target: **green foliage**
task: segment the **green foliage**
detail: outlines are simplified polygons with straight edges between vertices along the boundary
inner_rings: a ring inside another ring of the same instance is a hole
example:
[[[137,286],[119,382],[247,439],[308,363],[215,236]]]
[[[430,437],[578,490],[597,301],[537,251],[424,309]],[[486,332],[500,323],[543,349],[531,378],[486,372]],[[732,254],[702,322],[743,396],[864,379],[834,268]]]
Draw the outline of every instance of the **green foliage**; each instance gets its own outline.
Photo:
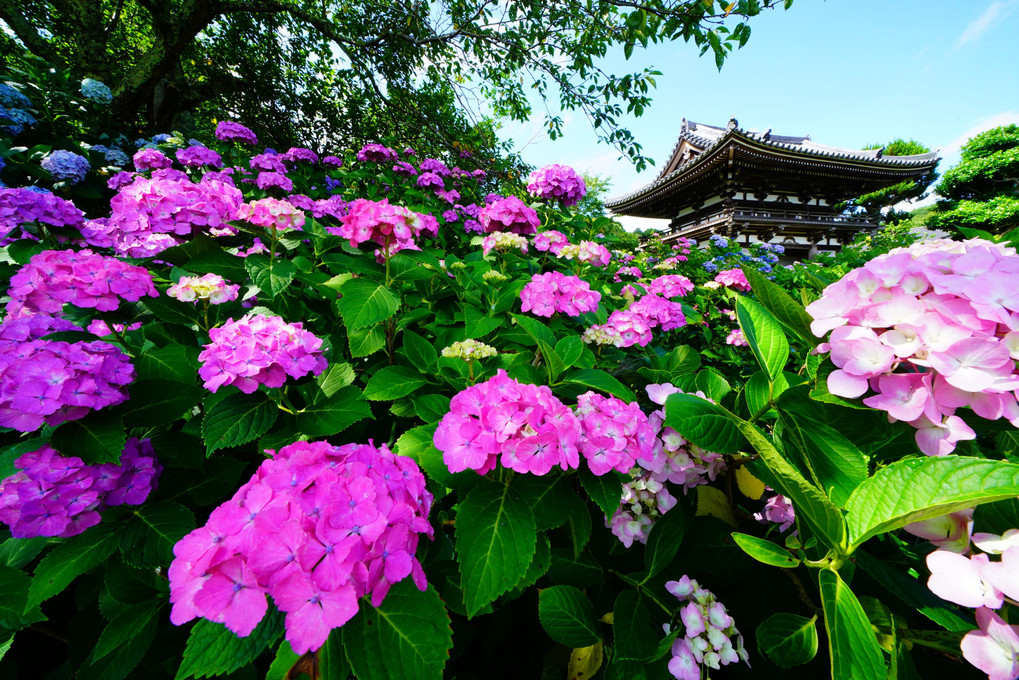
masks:
[[[765,620],[757,630],[758,644],[762,652],[778,666],[789,668],[805,664],[814,658],[818,650],[818,636],[815,622],[817,617],[809,619],[791,613],[777,613]]]
[[[999,234],[1019,226],[1019,141],[1019,126],[1013,124],[986,131],[970,139],[962,148],[962,161],[946,172],[936,191],[946,199],[937,205],[938,211],[928,220],[934,228],[949,229],[963,227],[981,229]]]

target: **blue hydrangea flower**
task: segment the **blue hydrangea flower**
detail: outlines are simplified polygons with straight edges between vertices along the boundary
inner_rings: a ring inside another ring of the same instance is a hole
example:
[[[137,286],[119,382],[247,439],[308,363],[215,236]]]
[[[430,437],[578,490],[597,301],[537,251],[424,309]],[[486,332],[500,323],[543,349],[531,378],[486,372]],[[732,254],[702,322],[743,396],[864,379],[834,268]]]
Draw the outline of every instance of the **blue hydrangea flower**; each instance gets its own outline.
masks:
[[[171,139],[171,134],[162,133],[153,136],[151,142],[157,144],[163,143]]]
[[[784,246],[780,244],[775,244],[772,249],[774,253],[781,254],[785,252]]]
[[[113,96],[109,87],[100,81],[86,77],[81,84],[81,92],[87,99],[100,104],[110,104],[113,100]]]
[[[710,273],[716,273],[718,270],[718,266],[714,262],[705,262],[703,266],[706,271]]]
[[[34,108],[32,102],[24,94],[4,83],[0,83],[0,105],[10,108],[19,108],[30,109]]]
[[[728,240],[724,237],[719,235],[711,235],[710,238],[711,243],[717,247],[721,248],[725,248],[728,244]]]
[[[19,108],[5,108],[0,105],[0,130],[4,130],[13,136],[17,136],[23,132],[26,126],[29,127],[36,125],[37,121],[29,111]]]
[[[87,159],[77,154],[63,150],[56,150],[41,161],[42,168],[50,172],[55,181],[65,181],[73,185],[83,180],[91,167]]]

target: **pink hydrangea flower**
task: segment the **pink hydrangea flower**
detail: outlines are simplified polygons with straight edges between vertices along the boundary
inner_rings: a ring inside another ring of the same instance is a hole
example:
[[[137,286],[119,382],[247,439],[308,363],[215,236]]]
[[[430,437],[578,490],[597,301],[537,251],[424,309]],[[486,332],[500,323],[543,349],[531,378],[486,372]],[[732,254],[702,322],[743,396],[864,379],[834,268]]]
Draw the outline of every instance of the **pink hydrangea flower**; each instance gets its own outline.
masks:
[[[593,474],[600,476],[612,470],[625,473],[630,471],[638,458],[650,459],[654,453],[655,436],[646,416],[636,402],[628,403],[614,397],[607,397],[590,391],[579,396],[576,414],[581,424],[578,446]]]
[[[198,299],[207,300],[211,304],[220,304],[237,299],[239,291],[239,285],[231,285],[221,276],[210,273],[199,277],[182,277],[168,288],[167,294],[181,301],[197,303]]]
[[[783,532],[789,529],[795,522],[795,511],[790,499],[780,494],[774,494],[768,498],[764,507],[760,513],[754,513],[754,519],[763,524],[770,523],[779,525],[779,531]]]
[[[550,252],[557,257],[561,255],[562,248],[570,244],[567,236],[561,232],[553,230],[549,230],[538,233],[532,237],[532,242],[535,249],[541,252]]]
[[[571,167],[557,164],[552,164],[533,171],[529,177],[527,189],[531,195],[546,200],[554,200],[567,207],[576,205],[587,193],[586,185],[582,177]]]
[[[164,168],[171,168],[173,161],[157,149],[151,148],[143,148],[133,155],[133,161],[135,168],[139,171],[152,170],[156,170]]]
[[[269,197],[241,205],[237,212],[237,217],[267,229],[274,229],[278,231],[295,230],[301,230],[305,223],[305,213],[287,201]]]
[[[721,271],[715,276],[714,281],[724,286],[732,288],[739,291],[748,292],[751,288],[742,270],[737,268]]]
[[[438,236],[438,221],[431,215],[417,213],[401,206],[390,205],[386,199],[379,201],[372,201],[365,199],[357,199],[348,205],[346,214],[340,217],[341,227],[326,227],[327,232],[349,239],[351,246],[358,247],[362,242],[371,241],[381,246],[384,251],[390,255],[404,248],[416,248],[415,239],[425,235]]]
[[[189,167],[202,167],[223,168],[223,162],[221,156],[215,151],[204,146],[196,144],[187,148],[177,150],[175,155],[178,161],[183,165]]]
[[[515,196],[509,196],[498,200],[485,206],[480,212],[478,219],[486,233],[501,232],[511,232],[523,235],[535,234],[540,223],[537,213]]]
[[[542,274],[534,274],[521,293],[522,311],[532,313],[538,316],[549,317],[558,312],[574,317],[587,312],[595,311],[598,307],[601,296],[597,291],[591,291],[589,283],[577,277],[565,275],[559,272],[549,272]]]
[[[684,628],[684,636],[676,638],[671,648],[672,657],[668,666],[670,672],[679,680],[699,680],[705,673],[706,668],[717,670],[722,666],[743,661],[749,665],[749,656],[744,646],[743,638],[725,607],[711,592],[699,586],[697,582],[684,575],[679,581],[667,581],[665,587],[683,605],[678,614]],[[666,633],[670,632],[666,623]]]
[[[630,304],[627,311],[643,318],[648,327],[653,329],[659,327],[664,331],[672,330],[686,325],[686,318],[680,303],[673,302],[663,297],[650,293]]]
[[[964,554],[969,551],[973,522],[973,509],[972,508],[922,521],[910,523],[903,527],[905,531],[915,536],[928,540],[937,547],[959,554]]]
[[[663,275],[654,279],[647,284],[647,288],[650,293],[666,298],[684,297],[695,288],[692,281],[686,277],[681,275]]]
[[[1014,680],[1019,677],[1019,626],[1009,625],[991,609],[982,607],[976,610],[976,618],[978,629],[966,634],[961,641],[960,645],[964,658],[975,667],[988,674],[988,680]]]
[[[73,203],[48,192],[40,192],[23,188],[13,189],[0,187],[0,245],[6,245],[10,240],[15,229],[35,222],[60,227],[78,227],[84,222],[84,215]]]
[[[591,241],[583,241],[578,244],[570,244],[563,246],[560,250],[559,256],[565,259],[574,260],[597,267],[603,267],[608,265],[612,258],[612,254],[608,249],[601,245]]]
[[[379,163],[394,162],[398,160],[398,155],[394,150],[381,144],[370,143],[363,146],[356,154],[356,159],[361,162],[375,162]]]
[[[253,131],[241,124],[230,121],[220,121],[217,125],[215,132],[215,136],[222,141],[239,141],[251,146],[255,146],[259,143],[257,137]]]

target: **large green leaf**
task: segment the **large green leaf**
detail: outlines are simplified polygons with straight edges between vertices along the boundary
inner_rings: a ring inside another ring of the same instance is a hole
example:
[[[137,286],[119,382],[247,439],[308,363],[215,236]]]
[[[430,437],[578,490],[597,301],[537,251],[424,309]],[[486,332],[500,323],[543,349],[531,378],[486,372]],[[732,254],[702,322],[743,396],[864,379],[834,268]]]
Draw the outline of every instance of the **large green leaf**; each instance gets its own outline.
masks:
[[[271,608],[249,636],[241,638],[221,624],[199,619],[192,629],[185,648],[182,662],[174,680],[183,680],[191,677],[202,678],[228,674],[251,663],[279,638],[283,631],[283,616]]]
[[[291,260],[284,258],[271,258],[266,254],[257,253],[247,256],[244,260],[244,264],[254,283],[266,297],[270,299],[274,298],[289,286],[297,272],[296,268]]]
[[[768,540],[733,531],[732,536],[738,546],[751,557],[758,561],[768,565],[783,568],[794,568],[801,562],[785,549]]]
[[[380,325],[376,325],[368,327],[356,329],[348,329],[348,342],[350,353],[352,358],[359,358],[368,356],[380,350],[385,346],[386,340],[385,330]]]
[[[31,582],[30,577],[19,569],[7,566],[0,565],[0,591],[3,595],[0,599],[0,628],[11,630],[16,630],[35,622],[45,619],[37,604],[30,608],[27,607]]]
[[[116,524],[104,522],[77,536],[70,538],[43,557],[35,570],[30,589],[27,606],[32,607],[63,591],[75,578],[102,563],[111,555],[116,548],[120,537],[119,532],[120,528]]]
[[[769,280],[762,274],[747,266],[744,272],[759,303],[776,319],[785,327],[794,333],[808,346],[812,346],[820,342],[809,329],[812,319],[805,309],[790,296],[781,287]]]
[[[977,505],[1019,496],[1019,464],[956,456],[905,459],[887,466],[858,486],[846,504],[851,544],[858,546],[872,536],[893,530],[914,522],[939,516]]]
[[[747,448],[747,444],[727,411],[721,407],[695,395],[676,393],[669,396],[666,403],[666,425],[672,427],[683,437],[709,451],[725,454],[732,454]]]
[[[457,512],[455,531],[457,555],[461,570],[465,604],[469,617],[473,617],[487,605],[514,586],[526,573],[535,551],[536,534],[534,517],[529,506],[513,488],[507,485],[486,482],[472,489],[460,504]]]
[[[677,554],[682,543],[686,530],[686,517],[682,507],[677,505],[662,516],[654,523],[649,533],[644,553],[644,560],[648,579],[665,570],[670,565]]]
[[[214,404],[206,413],[202,421],[202,434],[205,440],[207,453],[210,454],[217,449],[238,446],[254,440],[265,434],[275,422],[279,413],[279,408],[265,393],[255,392],[251,394],[238,393],[232,394]]]
[[[168,424],[178,419],[185,413],[191,410],[208,392],[200,387],[171,380],[159,379],[137,381],[129,385],[130,400],[118,408],[127,427],[148,427]]]
[[[168,323],[192,326],[198,322],[199,314],[194,304],[182,302],[167,296],[162,295],[156,298],[142,298],[142,304],[148,309],[160,320]]]
[[[635,397],[632,391],[624,385],[615,377],[604,371],[596,369],[579,369],[567,374],[561,382],[579,385],[603,392],[619,398],[627,402],[635,401]]]
[[[327,397],[331,397],[339,390],[353,383],[355,376],[353,368],[350,363],[332,363],[323,373],[318,376],[317,381],[321,390]]]
[[[594,475],[586,465],[581,467],[579,474],[580,481],[588,495],[605,515],[610,518],[619,506],[623,491],[622,487],[624,479],[620,474],[612,470],[601,476]]]
[[[359,612],[342,628],[342,643],[355,675],[360,680],[387,680],[394,678],[413,680],[440,680],[452,645],[452,633],[446,608],[433,586],[421,593],[408,578],[392,587],[383,603],[377,608],[362,600]]]
[[[560,358],[564,364],[564,368],[570,368],[578,362],[583,353],[585,346],[580,336],[569,336],[559,340],[556,344],[555,349],[556,353]]]
[[[196,527],[194,513],[185,506],[168,501],[146,503],[136,509],[121,534],[121,550],[125,559],[142,568],[151,568],[155,566],[167,567],[173,559],[173,546]]]
[[[661,633],[655,626],[644,597],[635,590],[623,590],[617,597],[613,606],[613,638],[615,645],[615,658],[625,660],[648,661],[655,655]]]
[[[340,288],[341,297],[337,302],[338,309],[345,325],[350,329],[360,329],[380,322],[391,317],[400,307],[400,298],[395,292],[383,285],[363,278],[346,281]]]
[[[359,420],[372,417],[370,405],[364,401],[361,391],[355,387],[349,386],[339,390],[329,397],[306,407],[297,414],[297,425],[302,434],[312,437],[328,436],[340,432]]]
[[[64,423],[54,431],[50,442],[53,447],[65,456],[78,456],[86,463],[95,464],[111,462],[118,463],[127,438],[123,422],[116,413],[104,410],[89,413],[85,418]]]
[[[776,613],[764,621],[757,629],[757,642],[760,649],[773,663],[784,668],[790,668],[807,663],[815,657],[818,649],[818,638],[816,626],[816,617],[809,619],[792,613]]]
[[[540,590],[538,612],[541,625],[553,640],[570,648],[583,648],[597,643],[601,639],[593,605],[584,593],[574,586],[558,585]]]
[[[123,608],[117,615],[113,617],[104,629],[99,638],[93,651],[93,661],[97,661],[111,652],[128,642],[137,635],[138,631],[142,629],[146,622],[153,618],[163,603],[157,600],[130,605]]]
[[[834,570],[822,569],[818,576],[825,623],[828,636],[832,675],[832,680],[884,680],[887,676],[887,669],[884,663],[882,653],[868,619],[857,598]]]
[[[556,344],[556,338],[548,327],[540,321],[524,315],[511,314],[510,315],[519,326],[536,342],[540,341],[554,348]]]
[[[405,330],[402,335],[403,343],[403,350],[412,365],[422,372],[427,372],[432,370],[438,358],[438,353],[433,344],[420,335],[410,330]]]
[[[817,420],[810,419],[798,414],[783,413],[781,421],[786,429],[784,440],[797,445],[815,481],[836,505],[843,507],[852,493],[868,476],[868,462],[866,456],[850,441],[837,430]]]
[[[418,371],[405,366],[386,366],[375,372],[369,380],[364,391],[364,397],[369,400],[376,401],[391,401],[412,394],[427,382]]]
[[[577,496],[567,478],[561,477],[552,481],[547,476],[523,475],[514,480],[514,486],[533,512],[537,531],[543,531],[559,527],[568,522],[570,509],[574,503],[573,498]]]
[[[197,376],[197,348],[187,348],[181,345],[168,345],[170,346],[144,351],[135,361],[138,379],[161,379],[172,380],[190,384],[195,383]]]
[[[737,318],[746,340],[759,364],[773,382],[778,379],[789,360],[789,346],[781,326],[769,312],[756,302],[747,297],[739,296],[736,299],[736,308]]]

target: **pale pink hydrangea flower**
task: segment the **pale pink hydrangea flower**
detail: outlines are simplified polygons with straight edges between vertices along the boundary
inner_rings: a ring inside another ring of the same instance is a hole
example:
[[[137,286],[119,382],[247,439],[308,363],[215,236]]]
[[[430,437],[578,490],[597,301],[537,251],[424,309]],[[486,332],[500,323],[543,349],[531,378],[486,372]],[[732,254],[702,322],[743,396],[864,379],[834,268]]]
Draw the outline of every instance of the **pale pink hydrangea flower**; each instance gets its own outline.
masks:
[[[279,231],[294,230],[302,230],[306,220],[305,213],[287,201],[269,197],[242,204],[236,216],[258,226]]]
[[[790,499],[780,494],[774,494],[768,498],[764,507],[761,511],[753,515],[754,519],[760,523],[765,524],[771,523],[779,525],[779,531],[784,532],[790,528],[795,522],[795,511]]]
[[[627,403],[615,397],[606,397],[590,391],[579,396],[576,414],[581,424],[581,429],[578,446],[593,474],[600,476],[612,470],[625,473],[633,468],[638,458],[648,459],[654,455],[655,436],[646,416],[635,402]]]
[[[487,256],[492,250],[502,252],[506,252],[512,249],[517,249],[526,254],[528,251],[528,243],[526,238],[518,234],[510,232],[493,232],[484,237],[482,241],[482,246],[483,254]]]
[[[933,545],[948,551],[960,554],[968,552],[970,545],[970,538],[973,527],[973,509],[971,508],[929,519],[911,523],[903,527],[905,531],[913,535],[930,541]]]
[[[991,609],[982,607],[976,610],[978,629],[966,634],[960,643],[964,658],[970,663],[987,674],[989,680],[1014,680],[1019,677],[1019,626],[1009,625]]]
[[[729,333],[725,340],[726,344],[734,346],[749,346],[741,328],[736,328]]]
[[[681,275],[663,275],[654,279],[647,284],[648,291],[665,298],[683,297],[693,290],[695,286],[692,281],[686,277]]]
[[[569,244],[561,248],[559,256],[565,259],[578,261],[592,266],[601,267],[607,266],[610,262],[612,258],[612,254],[606,247],[591,241],[583,241],[578,244]]]
[[[700,680],[706,673],[707,669],[718,670],[721,666],[737,663],[741,660],[749,665],[749,655],[744,645],[743,638],[725,607],[711,592],[699,586],[698,582],[685,575],[679,580],[666,582],[665,589],[682,603],[686,603],[680,610],[680,620],[684,626],[683,637],[677,637],[672,646],[672,657],[668,665],[669,671],[678,680]],[[669,624],[664,624],[666,634],[671,632]]]
[[[209,273],[199,277],[182,277],[168,288],[167,294],[181,301],[188,302],[196,302],[200,300],[208,300],[210,304],[222,304],[237,299],[240,285],[231,285],[222,277],[215,274]]]
[[[327,227],[326,231],[349,240],[352,246],[357,247],[368,240],[377,243],[389,256],[404,248],[417,249],[415,239],[428,235],[434,237],[438,235],[438,221],[431,215],[417,213],[401,206],[391,205],[386,198],[381,201],[370,201],[366,199],[356,199],[346,207],[346,214],[339,217],[342,226],[338,228]]]

